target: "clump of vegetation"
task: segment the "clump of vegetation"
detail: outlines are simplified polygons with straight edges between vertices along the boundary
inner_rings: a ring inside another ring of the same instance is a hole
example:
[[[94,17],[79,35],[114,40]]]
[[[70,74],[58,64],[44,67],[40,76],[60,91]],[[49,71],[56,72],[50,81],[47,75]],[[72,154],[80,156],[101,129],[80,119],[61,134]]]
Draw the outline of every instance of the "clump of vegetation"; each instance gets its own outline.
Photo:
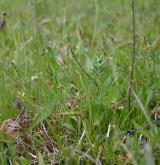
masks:
[[[48,164],[144,164],[148,165],[157,164],[160,159],[160,141],[159,136],[160,114],[159,101],[160,97],[159,92],[160,81],[159,74],[159,24],[159,8],[160,2],[156,0],[136,1],[135,17],[136,19],[136,31],[135,35],[136,47],[136,57],[134,66],[134,80],[131,76],[133,36],[132,35],[132,15],[131,2],[124,0],[107,1],[89,0],[85,1],[65,0],[58,1],[54,0],[40,0],[36,1],[32,0],[26,1],[18,0],[11,3],[9,0],[1,0],[0,3],[0,51],[0,146],[1,150],[0,159],[0,164],[39,164],[41,165]],[[131,91],[131,110],[128,109],[128,102],[129,84],[132,86]]]

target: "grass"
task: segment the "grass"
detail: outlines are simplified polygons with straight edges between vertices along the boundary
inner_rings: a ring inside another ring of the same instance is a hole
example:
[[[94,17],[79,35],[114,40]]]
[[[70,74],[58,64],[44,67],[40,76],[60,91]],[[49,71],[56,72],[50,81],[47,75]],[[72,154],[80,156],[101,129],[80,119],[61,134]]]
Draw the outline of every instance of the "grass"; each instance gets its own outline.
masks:
[[[160,2],[156,0],[136,1],[136,54],[133,86],[132,93],[132,108],[130,112],[128,109],[128,93],[130,78],[130,74],[132,47],[133,40],[132,35],[132,18],[131,1],[121,0],[83,0],[79,1],[73,0],[63,0],[59,1],[53,0],[16,0],[11,3],[10,0],[0,0],[1,24],[5,19],[6,25],[0,29],[0,92],[0,145],[1,149],[0,158],[0,164],[37,164],[41,165],[48,164],[142,164],[148,165],[159,164],[160,156],[159,122],[160,118],[159,113],[160,88],[159,41],[159,29],[160,23],[159,19],[160,13],[159,8]],[[4,11],[7,16],[2,16]]]

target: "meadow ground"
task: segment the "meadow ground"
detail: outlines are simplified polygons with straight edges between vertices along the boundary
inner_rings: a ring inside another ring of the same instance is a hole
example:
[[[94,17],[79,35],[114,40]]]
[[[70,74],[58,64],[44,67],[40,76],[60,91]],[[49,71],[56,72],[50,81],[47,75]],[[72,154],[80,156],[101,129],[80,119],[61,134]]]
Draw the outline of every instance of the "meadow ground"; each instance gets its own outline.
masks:
[[[128,93],[131,71],[131,60],[133,40],[132,35],[132,18],[131,1],[120,0],[38,0],[0,0],[0,12],[1,16],[0,23],[0,103],[0,164],[19,164],[23,165],[30,164],[69,164],[143,164],[148,165],[159,164],[160,156],[160,133],[159,129],[160,123],[160,110],[159,106],[160,94],[160,57],[160,18],[160,0],[150,0],[140,1],[136,0],[136,52],[134,76],[132,95],[132,107],[130,112],[128,108]]]

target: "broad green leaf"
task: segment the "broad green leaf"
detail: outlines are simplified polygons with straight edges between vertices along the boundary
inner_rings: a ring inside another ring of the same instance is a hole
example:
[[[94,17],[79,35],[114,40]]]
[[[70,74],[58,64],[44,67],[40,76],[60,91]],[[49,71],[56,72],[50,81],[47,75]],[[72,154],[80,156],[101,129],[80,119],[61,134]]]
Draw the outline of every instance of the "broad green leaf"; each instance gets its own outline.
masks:
[[[38,165],[45,165],[44,159],[41,153],[39,151],[38,156]]]
[[[103,97],[102,96],[102,101],[106,103],[111,103],[112,101],[116,101],[118,98],[120,94],[119,88],[116,86],[111,86],[108,88],[109,89],[105,91]]]
[[[104,92],[108,89],[112,82],[112,77],[108,77],[105,81],[102,86],[102,92]]]
[[[144,149],[144,160],[143,164],[146,165],[155,165],[154,160],[152,155],[152,151],[150,145],[149,144],[145,144]]]
[[[29,161],[23,157],[21,157],[19,158],[20,164],[21,165],[30,165]]]

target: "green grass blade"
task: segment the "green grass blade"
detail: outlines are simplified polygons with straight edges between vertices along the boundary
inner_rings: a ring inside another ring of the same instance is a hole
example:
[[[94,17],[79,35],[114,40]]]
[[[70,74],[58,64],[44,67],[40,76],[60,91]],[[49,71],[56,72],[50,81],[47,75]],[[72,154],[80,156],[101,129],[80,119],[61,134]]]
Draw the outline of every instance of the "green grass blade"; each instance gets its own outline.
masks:
[[[155,129],[148,114],[147,115],[147,110],[143,104],[142,103],[140,99],[134,91],[132,87],[131,89],[134,97],[135,97],[136,101],[138,104],[142,112],[150,126],[150,128],[151,128],[154,133],[155,131]]]
[[[56,106],[55,104],[52,104],[48,106],[43,109],[40,110],[35,117],[35,118],[31,123],[29,128],[29,132],[30,131],[41,122],[46,119],[48,118],[46,117],[49,117],[53,112]]]

